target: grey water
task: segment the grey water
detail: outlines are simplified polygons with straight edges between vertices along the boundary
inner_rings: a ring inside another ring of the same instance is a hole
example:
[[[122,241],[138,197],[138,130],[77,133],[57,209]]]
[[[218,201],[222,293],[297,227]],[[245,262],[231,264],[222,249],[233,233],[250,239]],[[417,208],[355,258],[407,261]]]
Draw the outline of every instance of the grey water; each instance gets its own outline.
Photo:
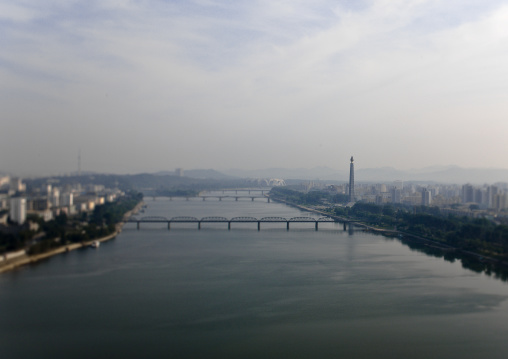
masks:
[[[0,275],[0,358],[282,358],[477,358],[482,356],[505,359],[508,355],[508,283],[462,268],[460,261],[450,262],[411,249],[397,240],[332,223],[321,223],[317,232],[311,223],[293,224],[288,232],[284,223],[262,224],[260,232],[254,223],[234,223],[229,232],[225,223],[205,223],[200,231],[195,224],[173,224],[169,232],[165,224],[144,224],[137,231],[135,224],[128,224],[116,239],[102,244],[97,250],[89,248],[56,256],[42,262]],[[278,203],[267,203],[261,199],[219,200],[148,199],[144,216],[225,216],[280,217],[315,216]]]

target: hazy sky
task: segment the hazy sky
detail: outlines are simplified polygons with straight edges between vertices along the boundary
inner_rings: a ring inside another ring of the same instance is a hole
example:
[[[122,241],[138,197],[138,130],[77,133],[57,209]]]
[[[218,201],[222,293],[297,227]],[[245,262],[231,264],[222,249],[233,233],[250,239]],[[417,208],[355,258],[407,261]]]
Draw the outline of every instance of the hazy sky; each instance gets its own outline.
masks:
[[[324,166],[347,170],[350,155],[355,155],[357,168],[391,166],[402,169],[451,164],[467,167],[508,167],[508,2],[477,0],[284,1],[264,0],[235,1],[193,0],[184,1],[68,0],[0,0],[0,170],[21,173],[60,173],[76,171],[79,147],[81,152],[83,170],[129,173],[187,168],[230,168],[305,167]]]

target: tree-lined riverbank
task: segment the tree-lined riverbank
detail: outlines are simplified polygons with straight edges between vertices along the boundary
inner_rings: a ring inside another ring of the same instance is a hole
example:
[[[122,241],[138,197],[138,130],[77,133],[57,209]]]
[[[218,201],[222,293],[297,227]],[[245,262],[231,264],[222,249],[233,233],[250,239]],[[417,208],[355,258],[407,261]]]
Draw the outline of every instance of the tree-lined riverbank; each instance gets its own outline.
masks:
[[[496,224],[484,218],[478,219],[441,215],[437,207],[415,207],[411,210],[402,206],[397,207],[391,204],[381,205],[359,202],[350,207],[343,206],[337,207],[331,207],[326,210],[319,210],[310,205],[307,197],[303,197],[292,193],[297,191],[277,189],[271,193],[271,199],[307,211],[329,216],[341,222],[347,222],[374,232],[389,236],[396,236],[405,244],[430,255],[442,257],[450,261],[461,260],[464,267],[479,272],[494,273],[504,280],[508,278],[508,226]],[[326,195],[313,195],[312,198],[324,197]]]
[[[61,230],[55,230],[55,233],[63,234],[63,238],[55,238],[50,235],[39,242],[22,250],[26,253],[11,259],[5,259],[0,262],[0,273],[15,269],[21,266],[48,258],[55,255],[90,246],[94,241],[101,242],[110,240],[116,237],[121,231],[123,225],[122,221],[140,210],[143,206],[142,197],[140,194],[131,195],[130,198],[111,203],[105,205],[97,206],[91,216],[87,226],[92,226],[92,230],[87,231],[81,227],[80,233],[76,230],[69,233],[65,233],[65,229]]]

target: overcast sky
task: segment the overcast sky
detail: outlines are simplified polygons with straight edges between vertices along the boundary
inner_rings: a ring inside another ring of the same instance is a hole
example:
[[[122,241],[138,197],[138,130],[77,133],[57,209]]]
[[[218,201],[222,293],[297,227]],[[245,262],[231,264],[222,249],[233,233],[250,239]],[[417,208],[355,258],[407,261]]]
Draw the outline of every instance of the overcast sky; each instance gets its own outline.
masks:
[[[231,168],[306,167],[323,166],[347,170],[350,156],[354,154],[357,168],[391,166],[402,169],[451,164],[466,167],[508,167],[508,3],[504,1],[468,0],[293,1],[257,0],[221,1],[209,0],[167,1],[85,0],[0,0],[0,169],[24,175],[75,172],[80,148],[82,170],[125,173],[194,168]]]

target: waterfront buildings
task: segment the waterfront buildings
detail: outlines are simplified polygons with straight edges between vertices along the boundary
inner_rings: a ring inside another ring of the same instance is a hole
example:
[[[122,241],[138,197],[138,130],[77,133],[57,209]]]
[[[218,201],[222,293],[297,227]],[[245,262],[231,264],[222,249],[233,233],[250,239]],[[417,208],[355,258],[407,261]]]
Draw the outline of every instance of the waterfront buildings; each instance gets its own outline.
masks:
[[[39,217],[46,221],[52,220],[61,213],[72,215],[82,212],[86,212],[93,211],[96,205],[101,205],[107,202],[112,202],[115,200],[124,193],[117,189],[109,189],[102,185],[91,184],[84,186],[78,183],[59,186],[58,181],[52,180],[34,187],[32,185],[28,191],[26,186],[19,177],[13,179],[8,176],[4,176],[0,178],[0,225],[8,226],[9,224],[22,225],[27,221],[27,216],[34,215]]]
[[[10,199],[10,207],[9,216],[11,221],[16,223],[20,225],[24,223],[26,220],[26,199],[22,197],[14,197]]]

